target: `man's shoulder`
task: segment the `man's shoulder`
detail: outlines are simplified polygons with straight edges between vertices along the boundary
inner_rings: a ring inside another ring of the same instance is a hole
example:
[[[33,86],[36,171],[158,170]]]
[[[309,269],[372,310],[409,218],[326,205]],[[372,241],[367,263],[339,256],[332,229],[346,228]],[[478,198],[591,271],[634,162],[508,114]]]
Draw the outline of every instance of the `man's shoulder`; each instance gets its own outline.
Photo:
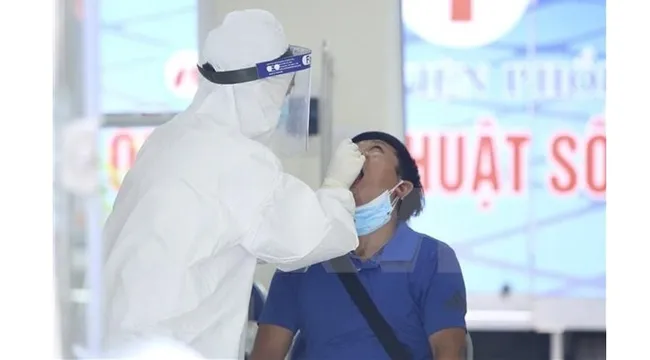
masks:
[[[456,262],[456,254],[453,248],[447,243],[435,237],[415,231],[409,227],[409,229],[419,242],[419,250],[417,260],[418,263],[427,263],[425,264],[445,262],[451,260]]]
[[[445,242],[433,236],[428,235],[424,233],[418,232],[414,230],[410,227],[407,228],[410,233],[410,235],[417,239],[419,243],[421,252],[430,253],[434,253],[451,251],[454,252],[451,246]]]
[[[303,276],[307,274],[312,274],[320,267],[327,262],[322,262],[324,263],[319,263],[290,271],[286,271],[276,270],[275,275],[275,276],[282,277],[296,277]]]
[[[277,269],[274,276],[282,280],[278,281],[287,282],[300,283],[306,281],[306,282],[315,281],[319,282],[324,280],[329,277],[329,275],[336,273],[335,267],[328,260],[295,270],[286,272]]]

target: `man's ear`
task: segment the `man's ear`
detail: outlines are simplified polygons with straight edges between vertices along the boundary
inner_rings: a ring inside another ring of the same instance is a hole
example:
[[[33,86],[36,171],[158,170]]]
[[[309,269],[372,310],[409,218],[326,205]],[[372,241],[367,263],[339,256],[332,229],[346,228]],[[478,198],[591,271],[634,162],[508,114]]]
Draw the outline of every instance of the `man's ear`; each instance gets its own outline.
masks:
[[[409,181],[403,180],[403,181],[395,190],[395,194],[396,194],[398,198],[403,200],[413,189],[414,188],[413,183]]]

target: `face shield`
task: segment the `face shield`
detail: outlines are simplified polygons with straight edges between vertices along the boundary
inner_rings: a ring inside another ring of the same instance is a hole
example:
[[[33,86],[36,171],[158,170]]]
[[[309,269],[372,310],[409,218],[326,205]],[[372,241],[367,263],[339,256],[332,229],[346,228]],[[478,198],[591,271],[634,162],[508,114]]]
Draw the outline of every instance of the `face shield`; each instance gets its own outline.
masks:
[[[265,62],[257,63],[255,67],[230,71],[216,71],[208,65],[198,66],[198,70],[203,77],[216,84],[231,85],[272,78],[278,76],[289,80],[283,105],[280,111],[277,127],[271,138],[271,146],[276,153],[284,155],[293,155],[307,151],[309,131],[310,99],[311,83],[311,49],[295,46],[290,46],[288,50],[279,58]]]

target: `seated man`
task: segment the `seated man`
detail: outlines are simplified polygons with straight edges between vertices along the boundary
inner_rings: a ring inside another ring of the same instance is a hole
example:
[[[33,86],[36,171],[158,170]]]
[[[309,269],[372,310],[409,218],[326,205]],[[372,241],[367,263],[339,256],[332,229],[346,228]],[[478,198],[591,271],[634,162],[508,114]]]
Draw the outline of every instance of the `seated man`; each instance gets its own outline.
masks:
[[[379,132],[367,132],[353,138],[367,158],[360,177],[352,187],[357,207],[355,216],[360,246],[349,256],[356,267],[358,277],[381,313],[413,359],[464,360],[466,298],[463,277],[454,251],[445,243],[412,230],[405,222],[420,213],[424,203],[418,168],[405,146],[393,136]],[[277,272],[272,281],[268,298],[262,313],[251,359],[256,360],[283,360],[290,349],[295,333],[301,332],[292,353],[293,359],[335,360],[386,359],[390,358],[345,289],[328,261],[294,272]]]

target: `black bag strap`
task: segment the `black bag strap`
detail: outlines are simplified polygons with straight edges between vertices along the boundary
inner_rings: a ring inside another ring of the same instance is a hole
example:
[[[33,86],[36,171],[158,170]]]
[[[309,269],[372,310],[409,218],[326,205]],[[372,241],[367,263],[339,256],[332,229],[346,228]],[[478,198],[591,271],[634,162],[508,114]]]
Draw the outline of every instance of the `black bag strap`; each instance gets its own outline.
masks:
[[[357,274],[356,269],[347,255],[330,260],[330,264],[345,288],[351,298],[361,313],[386,352],[392,360],[410,360],[411,356],[408,350],[399,340],[395,334],[393,329],[380,312],[376,305],[361,282]]]

